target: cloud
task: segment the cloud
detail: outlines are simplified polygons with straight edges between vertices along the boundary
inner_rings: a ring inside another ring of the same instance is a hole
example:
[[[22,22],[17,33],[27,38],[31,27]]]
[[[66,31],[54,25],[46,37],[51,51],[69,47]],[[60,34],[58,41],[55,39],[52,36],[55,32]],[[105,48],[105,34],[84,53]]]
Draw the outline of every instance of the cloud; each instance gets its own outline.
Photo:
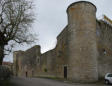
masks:
[[[34,11],[35,11],[36,15],[36,20],[34,24],[33,25],[33,32],[34,32],[39,35],[38,37],[39,41],[37,41],[37,44],[40,44],[42,48],[42,52],[44,52],[54,47],[55,47],[56,43],[56,38],[58,34],[62,31],[67,24],[67,17],[66,10],[69,5],[74,2],[79,1],[83,1],[81,0],[34,0],[36,7]],[[112,4],[112,0],[87,0],[85,1],[89,1],[95,4],[97,8],[97,17],[99,18],[103,15],[101,14],[106,14],[108,17],[112,19],[112,9],[111,9],[112,7],[111,2]],[[17,50],[22,49],[23,50],[27,49],[32,46],[31,44],[31,46],[17,47],[14,49]],[[5,60],[13,61],[12,60],[12,55],[8,56],[6,56],[10,58],[5,58]]]

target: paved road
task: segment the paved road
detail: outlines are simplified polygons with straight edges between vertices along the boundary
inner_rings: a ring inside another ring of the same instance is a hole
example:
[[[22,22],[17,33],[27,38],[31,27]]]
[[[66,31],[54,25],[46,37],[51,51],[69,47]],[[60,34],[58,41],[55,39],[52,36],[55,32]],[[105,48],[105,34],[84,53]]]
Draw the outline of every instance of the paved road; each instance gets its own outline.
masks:
[[[70,84],[65,82],[57,81],[48,79],[36,78],[13,78],[11,81],[13,85],[14,86],[108,86],[110,85],[98,84],[82,84],[74,83]],[[12,86],[12,85],[11,84],[11,86]]]

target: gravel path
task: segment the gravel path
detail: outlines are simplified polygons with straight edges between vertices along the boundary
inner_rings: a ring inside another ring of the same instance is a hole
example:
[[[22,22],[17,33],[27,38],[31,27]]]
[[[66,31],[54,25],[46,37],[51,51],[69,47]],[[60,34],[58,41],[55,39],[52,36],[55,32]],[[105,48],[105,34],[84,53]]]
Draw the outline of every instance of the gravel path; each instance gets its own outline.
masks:
[[[16,78],[11,79],[11,84],[12,82],[13,86],[108,86],[110,85],[98,84],[83,84],[73,83],[71,84],[64,82],[54,80],[39,78],[20,78],[14,77]]]

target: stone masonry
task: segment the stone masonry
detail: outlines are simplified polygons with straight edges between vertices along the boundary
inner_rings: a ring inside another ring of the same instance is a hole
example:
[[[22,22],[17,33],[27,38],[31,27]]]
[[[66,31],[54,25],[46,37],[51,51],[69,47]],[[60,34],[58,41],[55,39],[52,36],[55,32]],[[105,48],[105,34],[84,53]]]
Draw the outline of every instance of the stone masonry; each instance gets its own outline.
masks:
[[[69,6],[67,10],[68,18],[68,24],[63,30],[57,37],[57,44],[55,48],[42,54],[40,50],[41,50],[41,46],[37,45],[25,51],[15,51],[14,54],[14,74],[18,76],[35,77],[56,77],[64,79],[64,78],[76,82],[93,82],[97,81],[101,78],[107,73],[111,73],[112,71],[111,64],[112,66],[112,26],[107,22],[103,20],[100,20],[96,19],[96,10],[97,10],[95,5],[89,2],[85,1],[81,1],[73,3]]]

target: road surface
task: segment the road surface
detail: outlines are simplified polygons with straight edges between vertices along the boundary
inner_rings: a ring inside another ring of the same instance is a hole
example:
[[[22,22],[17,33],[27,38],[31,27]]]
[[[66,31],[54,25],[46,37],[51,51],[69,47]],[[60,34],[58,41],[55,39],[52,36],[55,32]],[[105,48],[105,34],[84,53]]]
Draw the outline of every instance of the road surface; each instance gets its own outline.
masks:
[[[70,83],[59,81],[49,79],[37,78],[20,78],[14,77],[16,78],[12,78],[11,81],[12,85],[10,86],[108,86],[110,85],[100,84],[84,84],[74,83]]]

